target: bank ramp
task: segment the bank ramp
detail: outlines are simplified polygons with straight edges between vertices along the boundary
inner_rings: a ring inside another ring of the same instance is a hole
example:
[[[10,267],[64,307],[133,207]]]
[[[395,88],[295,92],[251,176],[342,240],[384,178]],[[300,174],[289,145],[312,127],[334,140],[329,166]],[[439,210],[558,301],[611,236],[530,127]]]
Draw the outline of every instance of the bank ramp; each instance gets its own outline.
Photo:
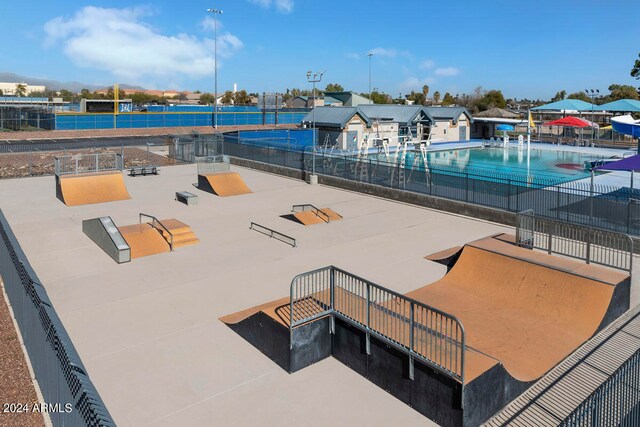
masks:
[[[82,221],[83,232],[103,250],[108,255],[118,263],[123,263],[131,261],[131,250],[129,246],[119,230],[111,218],[107,216]]]
[[[198,188],[221,197],[225,197],[249,194],[252,192],[239,174],[235,172],[228,171],[226,172],[206,173],[198,175]]]
[[[298,205],[293,205],[291,210],[293,218],[303,225],[307,226],[316,224],[325,223],[341,220],[343,217],[331,209],[329,208],[318,208],[311,204],[302,204]]]
[[[68,175],[56,176],[56,194],[59,199],[68,206],[75,206],[131,199],[124,182],[122,172],[118,171],[104,171],[106,172],[83,173]]]

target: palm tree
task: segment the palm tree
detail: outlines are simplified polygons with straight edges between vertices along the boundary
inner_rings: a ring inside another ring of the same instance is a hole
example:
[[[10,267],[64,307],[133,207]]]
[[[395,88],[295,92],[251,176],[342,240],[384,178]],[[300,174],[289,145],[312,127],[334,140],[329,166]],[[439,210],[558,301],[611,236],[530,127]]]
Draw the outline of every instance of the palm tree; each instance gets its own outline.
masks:
[[[422,91],[424,95],[424,104],[422,105],[426,105],[427,98],[428,92],[429,94],[429,89],[430,89],[428,85],[424,85],[422,89]]]
[[[16,91],[15,89],[16,96],[20,97],[24,97],[26,96],[27,88],[26,84],[20,83],[22,84],[16,84]]]

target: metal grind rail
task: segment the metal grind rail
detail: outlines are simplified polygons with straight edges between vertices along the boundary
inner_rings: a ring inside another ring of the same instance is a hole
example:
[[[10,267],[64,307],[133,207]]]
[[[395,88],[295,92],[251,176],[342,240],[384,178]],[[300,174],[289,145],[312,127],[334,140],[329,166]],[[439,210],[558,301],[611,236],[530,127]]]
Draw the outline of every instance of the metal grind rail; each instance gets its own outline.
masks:
[[[173,251],[173,235],[171,231],[159,220],[155,217],[151,215],[140,213],[139,216],[139,224],[143,224],[142,223],[143,216],[152,220],[149,224],[154,228],[158,229],[158,230],[162,229],[162,230],[166,231],[169,236],[169,242],[170,250]],[[155,225],[158,224],[158,226]]]
[[[580,225],[535,216],[533,209],[517,213],[516,226],[516,242],[520,246],[544,250],[550,254],[555,253],[583,260],[588,264],[593,263],[627,271],[631,274],[633,259],[633,240],[626,234]]]
[[[292,212],[298,212],[311,211],[326,223],[330,222],[329,215],[324,212],[320,209],[311,204],[300,204],[292,206]]]
[[[250,225],[250,229],[258,232],[265,235],[269,236],[269,237],[290,245],[293,247],[297,247],[296,239],[267,227],[261,225],[251,221]]]
[[[297,275],[292,281],[290,291],[290,333],[293,334],[294,328],[325,316],[331,316],[331,330],[335,332],[335,321],[336,317],[364,332],[366,336],[366,352],[370,355],[370,339],[373,337],[409,356],[409,377],[414,379],[414,359],[418,360],[461,383],[461,389],[464,394],[465,353],[466,349],[464,328],[456,317],[332,266]]]

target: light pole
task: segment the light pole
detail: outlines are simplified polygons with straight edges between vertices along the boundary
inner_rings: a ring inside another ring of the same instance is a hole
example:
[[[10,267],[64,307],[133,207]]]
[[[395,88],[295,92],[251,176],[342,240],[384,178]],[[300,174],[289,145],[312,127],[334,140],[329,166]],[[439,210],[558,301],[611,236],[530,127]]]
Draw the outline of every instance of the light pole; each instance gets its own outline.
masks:
[[[369,57],[369,104],[373,103],[372,102],[371,95],[371,61],[373,54],[374,53],[370,52],[366,55]]]
[[[218,129],[218,112],[217,89],[217,20],[214,15],[214,79],[214,116],[213,125],[214,129]],[[224,11],[217,9],[212,9],[210,8],[206,11],[215,15],[222,15]]]
[[[312,83],[312,124],[313,151],[312,152],[312,175],[309,182],[311,184],[317,183],[317,179],[315,170],[316,158],[316,137],[315,114],[316,103],[315,98],[315,84],[321,81],[323,76],[324,72],[317,73],[312,73],[312,71],[308,71],[306,75],[308,82]]]
[[[592,124],[594,121],[594,100],[596,96],[599,96],[599,89],[585,89],[585,93],[591,98]],[[593,144],[595,135],[595,130],[592,126],[592,139],[591,143]]]

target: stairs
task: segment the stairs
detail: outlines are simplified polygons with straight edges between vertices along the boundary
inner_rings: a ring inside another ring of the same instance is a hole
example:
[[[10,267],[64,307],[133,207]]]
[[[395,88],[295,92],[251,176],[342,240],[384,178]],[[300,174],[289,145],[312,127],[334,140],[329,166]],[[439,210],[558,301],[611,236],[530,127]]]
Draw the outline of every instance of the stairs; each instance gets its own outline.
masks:
[[[195,235],[189,226],[175,219],[168,219],[159,221],[171,232],[170,236],[168,232],[161,227],[157,228],[164,239],[169,243],[171,240],[171,235],[173,236],[173,249],[198,243],[199,239]]]

